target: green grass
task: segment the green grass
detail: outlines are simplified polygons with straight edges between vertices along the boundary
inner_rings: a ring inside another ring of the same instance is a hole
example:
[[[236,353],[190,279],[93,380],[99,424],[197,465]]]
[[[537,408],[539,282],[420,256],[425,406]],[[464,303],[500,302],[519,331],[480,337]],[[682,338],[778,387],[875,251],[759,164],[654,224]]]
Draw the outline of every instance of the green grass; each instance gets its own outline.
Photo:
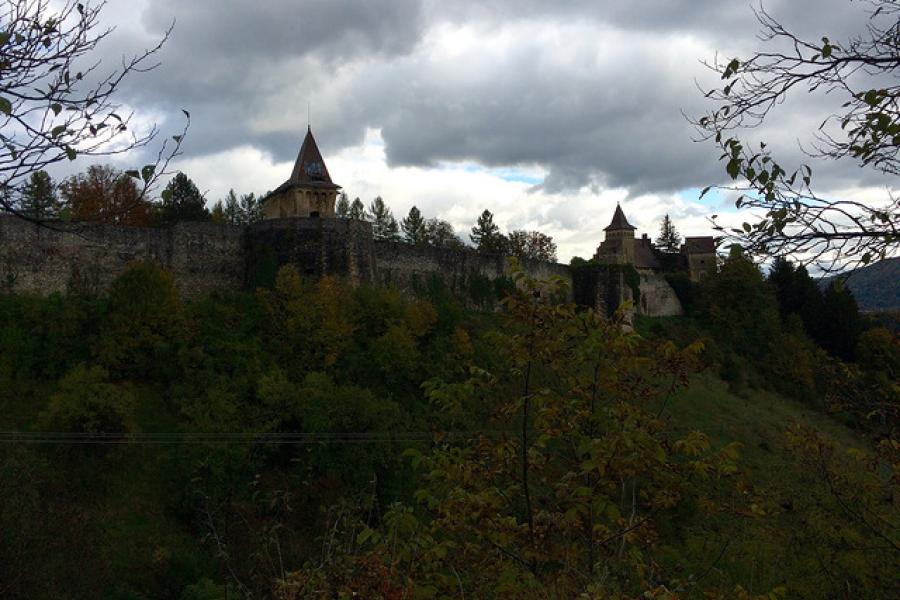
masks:
[[[725,514],[690,520],[690,524],[677,531],[678,541],[663,550],[664,564],[682,566],[685,575],[704,576],[704,584],[715,584],[726,590],[738,585],[758,593],[785,586],[789,597],[815,597],[822,577],[812,539],[804,542],[810,513],[816,507],[808,500],[810,488],[823,485],[791,454],[785,433],[790,424],[797,422],[816,429],[842,449],[869,447],[867,440],[830,417],[801,403],[764,390],[748,390],[738,395],[730,391],[726,383],[709,373],[694,377],[691,385],[672,398],[664,415],[676,436],[696,429],[707,434],[715,449],[735,441],[741,444],[740,473],[725,485],[735,488],[741,479],[752,484],[752,492],[732,491],[733,507],[756,503],[765,514],[757,517]],[[687,597],[702,597],[699,593],[689,590]],[[719,500],[727,505],[729,498]]]

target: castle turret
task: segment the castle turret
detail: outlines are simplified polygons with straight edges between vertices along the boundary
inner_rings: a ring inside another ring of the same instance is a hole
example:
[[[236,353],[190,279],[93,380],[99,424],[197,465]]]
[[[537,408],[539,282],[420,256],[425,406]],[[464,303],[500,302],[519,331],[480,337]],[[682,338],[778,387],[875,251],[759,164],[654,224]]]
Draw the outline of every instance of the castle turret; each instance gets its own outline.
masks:
[[[265,219],[296,217],[335,217],[335,202],[340,186],[333,183],[309,126],[307,133],[295,162],[290,178],[263,199],[263,211]]]
[[[610,262],[624,264],[633,264],[635,260],[635,244],[634,233],[636,228],[629,223],[618,202],[611,223],[604,229],[605,235],[605,240],[598,248],[596,256]]]

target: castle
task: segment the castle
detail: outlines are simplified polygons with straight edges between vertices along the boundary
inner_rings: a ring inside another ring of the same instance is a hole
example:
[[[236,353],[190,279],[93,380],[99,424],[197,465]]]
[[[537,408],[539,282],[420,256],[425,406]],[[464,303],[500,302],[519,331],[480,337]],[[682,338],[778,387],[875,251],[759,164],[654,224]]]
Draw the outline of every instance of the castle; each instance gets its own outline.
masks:
[[[685,238],[678,254],[665,253],[655,247],[646,234],[637,239],[633,236],[636,228],[629,223],[621,207],[617,204],[611,223],[604,229],[605,239],[597,249],[593,259],[602,264],[631,264],[640,272],[649,273],[659,272],[665,269],[686,271],[692,281],[698,281],[716,269],[716,250],[714,238],[710,236]]]
[[[45,294],[68,291],[94,292],[104,289],[134,261],[154,261],[172,273],[183,297],[198,298],[213,293],[271,285],[279,267],[291,263],[303,276],[318,277],[333,275],[347,278],[355,284],[391,285],[415,294],[436,284],[444,285],[464,300],[485,303],[484,292],[509,281],[509,265],[505,256],[481,254],[470,248],[441,248],[374,239],[370,222],[335,218],[335,203],[340,187],[333,182],[309,127],[289,178],[262,199],[263,221],[244,226],[196,222],[179,223],[170,227],[131,227],[99,224],[55,223],[53,228],[42,227],[10,215],[0,215],[0,291]],[[640,272],[640,301],[635,310],[650,315],[682,314],[676,294],[660,273],[661,256],[645,236],[638,240],[619,206],[597,252],[597,263],[632,265]],[[534,277],[562,276],[580,288],[589,287],[587,306],[610,308],[632,297],[620,274],[618,282],[607,279],[601,287],[596,278],[578,281],[580,274],[563,264],[523,260],[521,268]],[[711,238],[687,238],[678,263],[696,280],[715,267],[715,251]]]

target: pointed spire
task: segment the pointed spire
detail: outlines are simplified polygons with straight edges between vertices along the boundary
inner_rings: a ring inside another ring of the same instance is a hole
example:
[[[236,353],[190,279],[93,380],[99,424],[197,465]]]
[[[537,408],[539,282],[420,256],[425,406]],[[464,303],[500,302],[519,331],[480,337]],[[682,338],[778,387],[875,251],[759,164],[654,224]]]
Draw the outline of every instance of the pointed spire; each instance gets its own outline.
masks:
[[[633,230],[637,229],[628,222],[618,202],[610,225],[603,229],[604,231],[625,230]]]
[[[308,130],[296,160],[290,177],[286,184],[303,185],[313,185],[327,187],[338,187],[333,184],[311,130],[312,126],[308,125]]]

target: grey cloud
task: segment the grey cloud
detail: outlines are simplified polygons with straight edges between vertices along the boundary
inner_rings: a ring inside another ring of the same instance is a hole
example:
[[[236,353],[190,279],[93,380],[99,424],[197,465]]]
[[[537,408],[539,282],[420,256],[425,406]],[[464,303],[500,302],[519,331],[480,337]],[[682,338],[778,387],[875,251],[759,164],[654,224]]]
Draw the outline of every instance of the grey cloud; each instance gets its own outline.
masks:
[[[507,0],[480,1],[396,0],[380,2],[341,0],[192,2],[161,0],[148,7],[140,21],[149,34],[159,34],[175,17],[177,28],[162,56],[163,67],[139,79],[127,90],[136,106],[151,106],[169,113],[183,107],[192,111],[193,125],[185,151],[200,156],[246,143],[268,150],[280,161],[293,158],[305,128],[306,100],[312,99],[315,129],[326,153],[360,142],[367,127],[381,128],[391,165],[439,165],[442,161],[469,160],[488,166],[541,165],[550,171],[542,187],[551,193],[586,186],[627,188],[633,194],[699,187],[720,179],[723,171],[712,145],[691,142],[692,130],[680,112],[697,115],[706,107],[692,80],[704,74],[697,61],[710,56],[672,56],[679,40],[696,39],[713,48],[735,51],[755,47],[757,27],[748,3],[705,0],[626,2]],[[522,37],[503,54],[473,53],[458,60],[434,59],[423,40],[440,24],[472,26],[485,40],[519,26],[550,29],[574,24],[582,38],[545,46],[540,39]],[[779,1],[765,3],[770,12],[814,38],[826,33],[838,38],[858,29],[863,17],[859,4],[838,0]],[[796,131],[809,127],[822,106],[806,99],[779,109],[782,116],[753,136],[770,136],[792,161],[801,162]],[[612,31],[621,42],[594,63],[590,50]],[[828,174],[836,182],[861,177],[853,164],[829,166]],[[585,60],[556,60],[574,47]],[[113,46],[113,55],[133,40],[119,38]]]

